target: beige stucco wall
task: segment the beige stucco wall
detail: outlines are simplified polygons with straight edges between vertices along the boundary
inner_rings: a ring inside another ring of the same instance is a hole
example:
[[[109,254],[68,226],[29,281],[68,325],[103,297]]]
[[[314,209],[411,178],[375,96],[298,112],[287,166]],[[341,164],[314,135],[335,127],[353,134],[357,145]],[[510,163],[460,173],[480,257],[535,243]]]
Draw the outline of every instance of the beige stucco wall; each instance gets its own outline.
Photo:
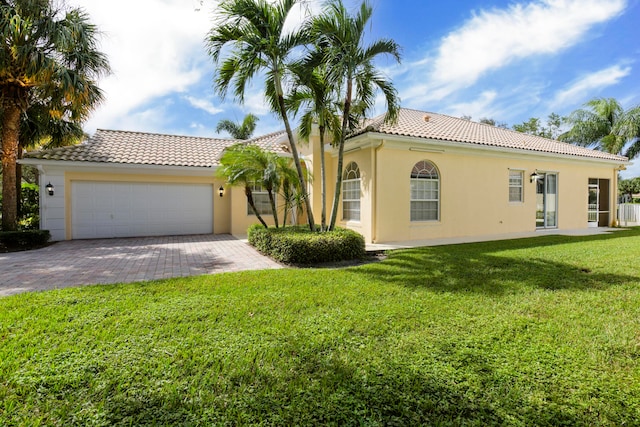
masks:
[[[587,227],[588,178],[608,179],[610,191],[610,224],[615,218],[617,170],[621,165],[610,162],[538,153],[499,149],[420,139],[367,134],[351,139],[345,148],[344,166],[353,161],[357,163],[361,174],[361,221],[342,221],[342,204],[338,208],[338,225],[355,230],[364,235],[367,242],[383,242],[514,233],[536,230],[536,185],[528,181],[533,171],[558,173],[558,229],[578,229]],[[202,183],[211,184],[214,192],[213,233],[229,233],[244,237],[249,226],[257,222],[255,216],[247,213],[247,203],[243,188],[233,188],[215,178],[212,170],[167,169],[154,167],[74,166],[52,164],[41,167],[41,178],[54,184],[56,188],[55,196],[43,196],[41,209],[44,226],[51,229],[55,240],[71,238],[71,185],[72,181],[112,181],[131,182]],[[410,171],[419,160],[429,160],[437,166],[440,174],[440,221],[410,222]],[[300,145],[300,154],[313,176],[310,193],[316,223],[320,223],[321,189],[319,137],[316,133],[308,144]],[[327,147],[326,160],[327,192],[327,222],[330,217],[336,177],[337,159],[335,151]],[[508,202],[510,169],[524,170],[524,203]],[[220,185],[226,189],[222,198],[217,195]],[[272,226],[273,217],[265,214],[264,219]]]
[[[230,208],[231,218],[231,235],[242,237],[246,236],[248,227],[253,224],[259,223],[255,215],[248,213],[247,204],[247,199],[245,195],[243,187],[232,187],[230,193],[230,198],[231,204]],[[270,226],[274,225],[274,220],[272,215],[261,215],[265,222]],[[279,220],[282,221],[282,213],[279,211]],[[279,199],[278,207],[282,206],[282,201]]]
[[[614,220],[617,166],[609,162],[596,161],[523,152],[465,147],[454,144],[450,146],[434,141],[368,139],[360,137],[350,148],[347,144],[344,159],[344,167],[351,161],[356,161],[360,169],[362,182],[361,221],[339,221],[339,225],[355,230],[363,234],[367,242],[383,242],[503,234],[536,230],[536,185],[528,178],[534,171],[558,173],[558,229],[578,229],[587,227],[588,178],[608,179],[611,191],[609,204],[611,208],[610,223]],[[410,171],[419,160],[428,160],[436,165],[440,173],[440,221],[410,222]],[[509,169],[524,171],[524,201],[520,203],[509,202]],[[329,158],[332,183],[338,158],[334,155]],[[326,209],[330,209],[332,191]]]

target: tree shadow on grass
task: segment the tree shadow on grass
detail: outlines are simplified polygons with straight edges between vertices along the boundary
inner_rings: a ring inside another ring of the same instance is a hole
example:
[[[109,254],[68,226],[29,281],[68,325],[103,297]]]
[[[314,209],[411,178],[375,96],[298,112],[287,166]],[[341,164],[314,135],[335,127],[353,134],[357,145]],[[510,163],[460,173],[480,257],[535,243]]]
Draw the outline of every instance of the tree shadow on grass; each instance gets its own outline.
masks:
[[[562,236],[552,236],[504,241],[430,247],[392,251],[384,262],[347,270],[353,274],[366,276],[370,279],[379,280],[404,286],[428,289],[445,292],[475,292],[489,294],[502,294],[525,288],[539,288],[552,290],[571,289],[579,290],[588,289],[604,289],[617,284],[640,281],[640,275],[627,275],[593,271],[590,265],[556,261],[544,258],[545,248],[561,244],[584,242],[596,242],[614,238],[637,237],[640,233],[636,230],[612,234],[574,237]],[[509,257],[499,252],[519,249],[536,249],[536,255],[529,257]]]
[[[508,379],[499,379],[492,367],[479,358],[469,364],[478,364],[465,369],[472,372],[476,380],[492,389],[490,393],[469,386],[464,375],[443,377],[419,368],[405,364],[390,362],[378,367],[374,365],[356,366],[336,357],[330,356],[310,346],[304,354],[297,354],[293,361],[288,361],[289,374],[284,376],[271,373],[268,369],[254,371],[250,369],[230,375],[226,386],[219,399],[214,396],[205,403],[189,392],[179,398],[166,399],[161,392],[146,391],[142,394],[123,396],[103,402],[103,419],[111,425],[207,425],[386,426],[441,425],[494,426],[514,423],[525,425],[588,425],[596,421],[587,415],[575,414],[561,402],[550,402],[540,396],[545,392],[537,390],[541,404],[532,404],[521,388],[510,383]],[[500,395],[495,390],[509,389],[508,396]],[[211,394],[211,390],[204,388],[201,395]]]

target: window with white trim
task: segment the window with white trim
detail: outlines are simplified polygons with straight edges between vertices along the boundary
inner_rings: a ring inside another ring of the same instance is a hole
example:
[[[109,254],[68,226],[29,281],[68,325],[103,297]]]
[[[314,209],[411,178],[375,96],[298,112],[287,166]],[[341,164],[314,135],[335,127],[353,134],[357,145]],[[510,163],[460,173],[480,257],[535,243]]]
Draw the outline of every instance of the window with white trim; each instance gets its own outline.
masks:
[[[254,182],[250,186],[252,192],[252,196],[256,209],[260,215],[272,215],[272,211],[268,195],[268,192],[264,189],[262,185]],[[254,213],[247,200],[247,215],[254,215]]]
[[[343,220],[360,221],[360,215],[361,182],[359,167],[356,162],[350,162],[343,171],[342,192],[343,203],[342,206]]]
[[[520,170],[509,170],[509,202],[523,202],[523,193],[524,171]]]
[[[435,165],[429,161],[424,160],[415,164],[411,172],[410,187],[411,187],[410,216],[411,221],[439,221],[440,184],[440,179],[438,171]]]

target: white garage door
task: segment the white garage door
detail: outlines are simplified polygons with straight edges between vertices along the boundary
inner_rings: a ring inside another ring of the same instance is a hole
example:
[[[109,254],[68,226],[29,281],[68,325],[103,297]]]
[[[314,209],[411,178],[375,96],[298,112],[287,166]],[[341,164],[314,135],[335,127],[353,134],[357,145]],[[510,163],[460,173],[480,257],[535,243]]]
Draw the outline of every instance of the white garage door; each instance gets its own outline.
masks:
[[[213,232],[213,186],[209,184],[124,183],[114,182],[86,182],[78,181],[72,183],[72,238],[77,239],[192,234],[207,234]]]

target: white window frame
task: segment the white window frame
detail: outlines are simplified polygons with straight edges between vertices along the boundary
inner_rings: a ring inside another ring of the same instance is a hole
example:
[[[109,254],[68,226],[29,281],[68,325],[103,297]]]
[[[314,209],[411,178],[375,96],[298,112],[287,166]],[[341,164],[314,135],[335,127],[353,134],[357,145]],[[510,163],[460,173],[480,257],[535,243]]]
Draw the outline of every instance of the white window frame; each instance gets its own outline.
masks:
[[[508,186],[508,199],[509,203],[524,203],[524,170],[514,169],[509,169]],[[516,199],[512,198],[512,189],[519,189],[519,198]],[[519,175],[520,183],[518,184],[511,179],[514,177]]]
[[[251,186],[253,200],[257,210],[260,215],[272,215],[272,211],[268,193],[263,187],[260,183],[255,182],[249,185]],[[250,205],[247,200],[247,215],[255,215]]]
[[[410,222],[436,222],[440,221],[440,174],[435,164],[428,160],[421,160],[413,166],[410,177]],[[427,206],[435,204],[437,209],[418,209],[413,206]],[[435,188],[420,188],[426,183],[429,183],[431,187],[435,186]],[[425,216],[431,216],[431,214],[425,215],[425,213],[432,213],[435,212],[435,217],[429,217],[425,218]],[[424,197],[417,197],[417,193],[422,193]],[[425,197],[426,193],[431,193],[431,197]],[[435,197],[432,196],[435,192]]]
[[[360,221],[361,211],[361,178],[359,168],[356,162],[351,162],[343,169],[342,192],[342,217],[343,221]],[[354,196],[357,192],[357,197]]]

